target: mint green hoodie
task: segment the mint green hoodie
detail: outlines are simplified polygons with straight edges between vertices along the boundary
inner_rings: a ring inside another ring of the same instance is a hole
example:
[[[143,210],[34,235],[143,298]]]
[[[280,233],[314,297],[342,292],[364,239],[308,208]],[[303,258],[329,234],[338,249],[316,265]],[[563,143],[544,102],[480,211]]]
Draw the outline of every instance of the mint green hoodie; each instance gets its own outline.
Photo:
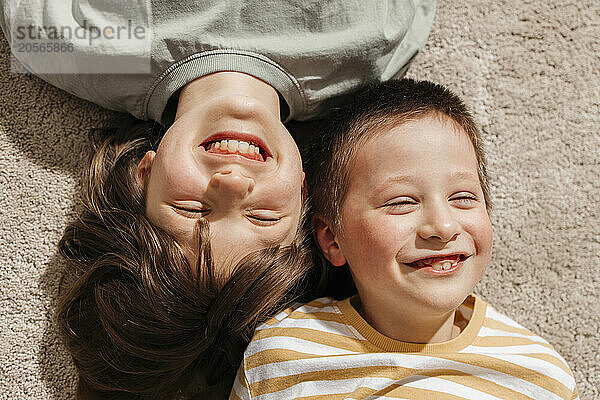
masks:
[[[285,101],[289,110],[286,119],[303,120],[319,116],[337,99],[363,82],[386,80],[404,75],[410,61],[426,41],[433,20],[435,0],[228,0],[221,1],[156,0],[0,0],[0,24],[10,44],[14,57],[29,71],[61,89],[110,109],[132,113],[136,118],[170,124],[179,89],[196,78],[218,71],[238,71],[257,77],[274,87]]]

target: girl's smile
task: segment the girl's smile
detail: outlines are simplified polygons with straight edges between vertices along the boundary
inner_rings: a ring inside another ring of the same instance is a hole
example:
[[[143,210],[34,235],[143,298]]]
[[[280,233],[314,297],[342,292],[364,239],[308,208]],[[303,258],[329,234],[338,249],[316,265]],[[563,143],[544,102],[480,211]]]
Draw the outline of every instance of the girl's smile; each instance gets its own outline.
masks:
[[[144,185],[146,200],[146,213],[151,222],[171,234],[182,247],[193,266],[198,258],[198,244],[195,230],[197,219],[202,218],[209,222],[213,257],[216,265],[223,269],[223,278],[228,277],[229,269],[249,253],[272,246],[290,244],[296,233],[301,213],[304,175],[300,155],[293,138],[280,121],[278,93],[265,83],[247,75],[232,73],[219,73],[202,78],[186,87],[180,97],[177,117],[174,123],[165,134],[156,151],[148,152],[138,167],[138,174]],[[221,86],[220,78],[226,76]]]

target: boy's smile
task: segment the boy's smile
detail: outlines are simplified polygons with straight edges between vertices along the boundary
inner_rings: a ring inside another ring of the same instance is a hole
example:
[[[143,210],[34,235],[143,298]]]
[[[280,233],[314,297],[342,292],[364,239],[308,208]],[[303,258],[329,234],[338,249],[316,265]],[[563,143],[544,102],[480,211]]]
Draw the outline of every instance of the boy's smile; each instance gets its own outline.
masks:
[[[334,236],[338,251],[323,251],[334,265],[349,264],[360,298],[362,315],[377,329],[388,336],[411,342],[430,342],[449,340],[455,311],[481,278],[490,259],[492,239],[492,230],[478,176],[478,167],[474,150],[468,136],[446,117],[430,116],[387,129],[368,141],[357,153],[350,174],[348,190],[341,208],[341,231]]]
[[[407,262],[404,264],[417,269],[422,269],[427,268],[431,270],[431,272],[439,274],[448,274],[454,272],[463,265],[465,260],[471,256],[464,253],[457,253],[441,256],[421,258],[412,262]]]

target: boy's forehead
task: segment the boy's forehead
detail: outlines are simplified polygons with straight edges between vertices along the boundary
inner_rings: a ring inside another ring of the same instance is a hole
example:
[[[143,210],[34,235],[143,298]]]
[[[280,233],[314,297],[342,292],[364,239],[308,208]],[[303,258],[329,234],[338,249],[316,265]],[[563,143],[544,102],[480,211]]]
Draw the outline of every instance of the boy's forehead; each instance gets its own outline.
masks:
[[[373,118],[369,121],[364,121],[361,127],[358,123],[354,128],[354,134],[348,135],[341,148],[343,157],[347,157],[343,170],[334,170],[330,173],[344,176],[341,191],[342,197],[345,201],[345,195],[350,186],[355,186],[358,179],[365,183],[375,177],[380,171],[379,163],[384,151],[388,151],[395,136],[402,137],[409,139],[402,144],[409,147],[411,141],[420,139],[429,126],[440,127],[454,139],[458,142],[468,143],[469,147],[472,151],[475,171],[477,170],[480,162],[472,139],[463,126],[446,114],[435,111],[428,112],[409,116],[403,115]],[[376,143],[376,146],[369,146],[370,143]],[[385,164],[380,166],[385,169]],[[406,171],[407,175],[412,171]]]
[[[378,122],[373,123],[364,130],[362,134],[355,138],[354,143],[348,143],[346,144],[356,150],[355,155],[360,153],[360,149],[370,142],[375,141],[386,136],[410,134],[416,135],[422,132],[424,123],[440,124],[446,132],[455,134],[456,139],[467,138],[472,143],[471,139],[463,127],[451,117],[445,114],[437,112],[429,112],[425,114],[412,117],[401,116],[382,119]]]
[[[479,163],[472,140],[463,127],[448,116],[431,113],[420,117],[408,119],[391,121],[377,126],[370,127],[369,131],[364,131],[352,147],[353,155],[350,159],[348,172],[350,180],[367,166],[377,169],[381,158],[394,147],[396,152],[404,153],[409,152],[413,146],[421,146],[422,138],[431,143],[431,151],[439,151],[439,147],[434,145],[440,140],[438,134],[446,135],[453,142],[460,146],[468,146],[472,151],[475,163]],[[438,133],[432,135],[426,131],[433,131]],[[385,164],[380,167],[385,169]],[[412,157],[416,156],[413,152]],[[426,148],[426,152],[430,149]]]

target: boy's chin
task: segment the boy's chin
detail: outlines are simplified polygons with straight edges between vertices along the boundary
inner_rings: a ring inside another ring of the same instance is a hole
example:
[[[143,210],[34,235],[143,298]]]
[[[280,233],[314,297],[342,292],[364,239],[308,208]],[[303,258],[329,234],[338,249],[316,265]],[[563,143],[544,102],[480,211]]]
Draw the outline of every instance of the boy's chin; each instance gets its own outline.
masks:
[[[425,298],[421,298],[420,305],[422,310],[418,311],[432,315],[442,315],[450,313],[454,311],[462,305],[472,290],[469,291],[455,292],[438,291]]]

